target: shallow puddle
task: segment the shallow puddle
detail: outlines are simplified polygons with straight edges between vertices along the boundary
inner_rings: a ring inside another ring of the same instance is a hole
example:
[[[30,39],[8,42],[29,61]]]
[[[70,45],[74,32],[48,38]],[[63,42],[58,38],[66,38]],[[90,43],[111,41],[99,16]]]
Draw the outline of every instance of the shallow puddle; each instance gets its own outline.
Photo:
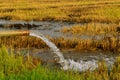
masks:
[[[120,54],[115,54],[111,52],[96,51],[96,52],[85,51],[81,51],[69,50],[66,50],[62,51],[62,52],[66,60],[67,59],[68,60],[69,59],[73,60],[77,62],[83,61],[84,62],[94,61],[98,62],[105,61],[108,65],[112,65],[115,61],[115,60],[119,55]],[[40,58],[42,60],[47,63],[52,63],[50,62],[55,63],[55,56],[51,50],[43,50],[35,49],[31,49],[30,51],[29,49],[30,55],[32,55],[34,57]]]

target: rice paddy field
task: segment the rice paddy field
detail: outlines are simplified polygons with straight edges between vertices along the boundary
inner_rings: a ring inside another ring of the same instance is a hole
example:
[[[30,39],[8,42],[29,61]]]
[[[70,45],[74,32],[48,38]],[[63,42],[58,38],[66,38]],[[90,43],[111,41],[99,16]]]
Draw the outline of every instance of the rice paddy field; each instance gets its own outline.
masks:
[[[37,53],[29,51],[32,49],[37,49],[43,53],[47,50],[51,53],[48,45],[41,39],[31,36],[4,36],[0,34],[0,80],[120,80],[120,56],[119,58],[120,52],[120,0],[0,0],[0,33],[4,34],[2,33],[9,31],[17,31],[25,30],[30,31],[34,30],[44,35],[48,39],[56,45],[65,56],[64,51],[68,51],[67,54],[68,58],[72,53],[72,59],[77,54],[76,57],[89,54],[92,53],[91,55],[99,53],[101,58],[101,53],[106,55],[110,55],[112,56],[116,55],[113,65],[109,69],[107,63],[103,60],[98,61],[98,66],[100,66],[93,71],[89,70],[82,72],[71,70],[64,70],[60,67],[56,61],[50,60],[49,61],[52,67],[40,58],[32,56]],[[27,50],[25,52],[21,51],[23,49]],[[46,53],[45,58],[49,57]],[[69,50],[73,51],[71,54]],[[83,61],[89,60],[88,58]],[[84,52],[87,53],[88,54],[84,54]],[[79,53],[76,53],[77,50]],[[41,52],[36,52],[39,53]]]
[[[119,12],[120,12],[119,4],[119,0],[97,0],[99,1],[93,0],[81,0],[83,1],[75,0],[41,0],[11,0],[13,1],[5,0],[1,0],[0,3],[0,17],[1,19],[10,20],[38,20],[45,21],[43,20],[54,21],[63,21],[80,22],[91,22],[114,23],[119,24],[120,16]]]

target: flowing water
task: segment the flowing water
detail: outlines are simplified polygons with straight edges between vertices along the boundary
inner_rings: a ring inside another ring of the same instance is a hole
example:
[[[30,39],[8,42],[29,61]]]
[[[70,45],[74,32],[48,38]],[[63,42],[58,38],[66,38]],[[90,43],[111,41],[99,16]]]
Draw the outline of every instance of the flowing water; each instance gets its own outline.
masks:
[[[65,35],[66,34],[63,34],[60,30],[65,27],[71,27],[76,25],[83,26],[81,25],[86,25],[86,26],[89,24],[85,23],[76,23],[66,22],[62,22],[58,21],[60,22],[48,21],[14,21],[4,20],[0,20],[0,30],[3,30],[1,31],[6,30],[29,30],[27,29],[31,30],[35,30],[40,32],[44,35],[57,38],[59,37],[70,38],[74,38],[78,37],[76,38],[87,39],[93,39],[91,38],[96,37],[96,39],[101,39],[101,38],[105,36],[103,35],[94,35],[92,36],[91,34],[91,36],[83,34],[84,35],[75,36],[74,34],[73,36],[69,33]],[[108,24],[100,24],[104,26]]]
[[[73,61],[76,59],[66,58],[65,54],[63,57],[63,55],[60,51],[55,45],[55,44],[48,40],[44,35],[46,35],[54,37],[60,37],[62,36],[71,38],[71,34],[70,36],[66,36],[60,33],[59,30],[65,26],[66,27],[70,27],[76,25],[84,25],[80,23],[81,24],[77,23],[72,23],[56,22],[42,22],[32,21],[28,22],[22,21],[8,21],[0,20],[0,30],[9,30],[13,29],[14,30],[18,29],[20,30],[22,29],[23,31],[25,27],[27,27],[31,26],[30,30],[34,30],[36,31],[31,31],[30,36],[32,36],[42,39],[52,50],[57,57],[54,58],[57,59],[58,63],[60,63],[62,67],[62,69],[66,70],[70,69],[78,71],[85,71],[89,69],[89,70],[93,70],[97,68],[98,66],[98,60],[92,58],[95,56],[92,55],[91,59],[93,60],[82,60],[86,57],[83,55],[83,56],[80,54],[75,56],[78,57],[77,61]],[[104,57],[104,60],[108,62],[110,65],[113,64],[115,59],[111,59],[115,57],[110,58],[112,57]],[[91,36],[87,36],[83,35],[84,36],[79,37],[84,39],[88,38],[92,38]],[[90,58],[90,54],[89,57],[86,58],[88,59]],[[100,57],[97,55],[98,56],[97,59]],[[71,53],[73,54],[76,52]],[[71,54],[66,55],[68,56]],[[23,26],[22,27],[22,28],[19,27]],[[82,57],[81,58],[81,59],[78,58]],[[73,56],[75,55],[70,55]],[[10,27],[11,26],[13,27]],[[102,56],[103,58],[103,55]]]
[[[35,30],[40,32],[44,35],[54,37],[59,37],[66,36],[62,34],[59,30],[63,28],[64,27],[70,27],[77,24],[78,23],[72,23],[64,22],[60,22],[46,21],[14,21],[4,20],[0,20],[0,30],[7,30],[5,29],[10,30],[8,29],[12,30],[10,29],[15,30],[17,29],[22,30],[29,30],[27,29],[31,30]],[[29,29],[28,27],[29,25]]]
[[[60,65],[61,63],[62,69],[66,70],[70,69],[69,70],[71,69],[72,70],[83,72],[81,71],[91,70],[91,71],[95,70],[98,66],[97,61],[93,60],[89,61],[85,61],[79,60],[81,61],[76,62],[72,59],[65,59],[63,55],[60,51],[55,45],[54,43],[53,43],[49,40],[43,35],[40,33],[35,31],[31,31],[30,34],[30,36],[33,36],[41,39],[54,51],[54,55],[55,53],[58,59],[59,57],[58,62]]]
[[[58,62],[61,64],[64,63],[65,60],[59,49],[55,46],[55,44],[48,40],[46,37],[39,33],[35,31],[31,31],[30,36],[32,36],[42,39],[54,52],[58,57],[59,58]],[[38,34],[39,34],[39,35],[38,36]]]

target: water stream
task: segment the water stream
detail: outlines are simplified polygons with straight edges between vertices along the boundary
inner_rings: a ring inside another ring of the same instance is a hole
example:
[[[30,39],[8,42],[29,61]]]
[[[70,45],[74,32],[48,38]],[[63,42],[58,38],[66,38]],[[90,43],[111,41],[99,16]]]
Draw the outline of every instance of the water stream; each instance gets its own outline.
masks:
[[[63,55],[60,51],[56,46],[56,45],[46,38],[44,35],[46,35],[54,37],[62,37],[60,36],[67,38],[74,38],[70,36],[72,35],[68,36],[66,36],[60,32],[58,31],[65,26],[67,27],[71,27],[75,25],[84,25],[80,23],[73,23],[57,22],[46,22],[28,21],[30,22],[22,21],[8,21],[0,20],[0,30],[12,30],[10,29],[17,30],[15,29],[24,30],[24,27],[26,31],[27,27],[26,29],[25,27],[31,26],[30,31],[31,29],[30,36],[32,36],[42,39],[50,48],[54,53],[56,55],[55,59],[57,59],[58,63],[61,64],[62,67],[61,68],[65,70],[72,69],[70,70],[80,71],[80,72],[88,70],[93,70],[97,68],[98,66],[98,60],[95,60],[95,59],[84,61],[83,59],[85,56],[83,55],[82,59],[79,59],[77,61],[73,61],[76,59],[66,58],[64,54],[64,57]],[[105,56],[104,60],[106,60],[111,66],[114,62],[114,59],[112,59],[109,57],[106,58]],[[84,39],[85,37],[85,39],[89,38],[93,38],[90,36],[82,35],[80,38]],[[80,56],[76,55],[76,56],[80,58],[81,54],[78,55]],[[14,26],[13,28],[9,26]],[[73,54],[76,52],[71,53]],[[67,56],[70,55],[69,53]],[[22,27],[22,28],[19,27],[23,26]],[[99,35],[98,38],[99,40]],[[73,56],[72,54],[71,56]],[[92,57],[93,58],[93,54]],[[97,58],[99,58],[98,56]],[[47,54],[46,55],[47,57]],[[103,55],[102,56],[103,58]],[[88,57],[87,58],[88,60]]]
[[[62,28],[67,27],[69,28],[75,26],[75,25],[80,26],[86,25],[87,27],[88,23],[75,23],[67,22],[63,22],[57,21],[59,22],[49,21],[14,21],[4,20],[0,20],[0,30],[3,30],[1,31],[6,30],[29,30],[27,29],[31,30],[35,30],[40,32],[44,35],[56,38],[62,37],[70,39],[71,38],[77,38],[75,37],[82,39],[92,39],[94,37],[97,39],[101,39],[101,38],[105,36],[103,35],[88,35],[84,34],[76,36],[75,35],[71,35],[71,33],[65,34],[60,31]],[[101,24],[101,26],[104,26],[109,25],[111,24]]]
[[[58,62],[61,64],[64,63],[65,60],[62,54],[59,49],[55,46],[55,44],[48,40],[46,37],[39,33],[35,31],[31,31],[30,36],[32,36],[42,39],[54,52],[59,58]],[[38,36],[38,34],[39,34],[39,35]]]
[[[70,69],[69,70],[71,69],[72,70],[83,72],[81,71],[91,70],[91,71],[96,69],[98,66],[97,62],[95,60],[89,61],[84,62],[84,61],[75,62],[74,60],[70,59],[65,59],[63,55],[60,51],[55,45],[54,43],[53,43],[49,40],[43,35],[40,33],[35,31],[31,31],[30,34],[30,36],[33,36],[41,39],[54,51],[54,55],[55,53],[56,55],[59,59],[58,58],[58,63],[61,64],[62,68],[62,69],[66,70]]]

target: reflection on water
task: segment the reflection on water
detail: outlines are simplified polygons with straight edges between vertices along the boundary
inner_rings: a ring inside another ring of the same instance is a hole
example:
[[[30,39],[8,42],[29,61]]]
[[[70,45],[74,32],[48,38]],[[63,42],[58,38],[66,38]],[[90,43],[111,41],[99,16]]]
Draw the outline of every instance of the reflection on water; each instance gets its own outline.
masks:
[[[64,70],[67,70],[69,65],[69,69],[73,69],[74,67],[74,70],[84,71],[88,69],[88,67],[89,65],[90,70],[93,70],[98,67],[98,62],[105,61],[108,67],[110,68],[113,64],[115,61],[116,57],[118,57],[118,54],[114,54],[110,52],[100,52],[102,51],[95,52],[81,51],[83,52],[79,51],[69,50],[70,51],[66,50],[61,52],[63,53],[65,59],[68,60],[69,64],[63,67]],[[48,64],[52,62],[54,63],[55,61],[54,59],[56,58],[52,57],[56,55],[50,53],[54,53],[50,50],[37,50],[33,49],[35,50],[30,50],[32,56],[42,59],[44,62],[48,63]],[[86,66],[87,64],[88,66]]]
[[[26,26],[30,26],[30,28],[28,29],[32,30],[36,30],[40,32],[45,35],[55,37],[60,37],[65,36],[63,34],[59,32],[60,29],[66,26],[66,27],[70,27],[77,24],[77,23],[72,24],[74,23],[62,22],[56,22],[48,21],[50,22],[46,21],[14,21],[0,20],[0,27],[1,31],[3,29],[8,29],[6,30],[12,29],[16,30],[17,29],[21,29],[25,30],[29,28]],[[23,28],[18,28],[18,26],[21,26]],[[8,27],[8,26],[13,26],[9,28]],[[7,27],[2,27],[5,26]]]
[[[60,22],[46,21],[14,21],[0,20],[0,30],[9,30],[13,29],[11,30],[17,30],[15,29],[19,30],[17,29],[22,30],[26,30],[26,29],[39,31],[40,32],[44,35],[46,36],[57,37],[73,38],[78,37],[76,38],[88,39],[92,39],[94,36],[85,35],[85,34],[77,36],[71,36],[71,34],[64,35],[64,34],[59,31],[64,27],[71,27],[77,25],[81,25],[79,26],[84,25],[89,25],[86,23],[76,23],[66,22],[62,22],[58,21]],[[96,38],[96,39],[100,39],[105,35],[98,35],[100,36],[96,35],[95,34]],[[103,26],[107,24],[102,24]]]

